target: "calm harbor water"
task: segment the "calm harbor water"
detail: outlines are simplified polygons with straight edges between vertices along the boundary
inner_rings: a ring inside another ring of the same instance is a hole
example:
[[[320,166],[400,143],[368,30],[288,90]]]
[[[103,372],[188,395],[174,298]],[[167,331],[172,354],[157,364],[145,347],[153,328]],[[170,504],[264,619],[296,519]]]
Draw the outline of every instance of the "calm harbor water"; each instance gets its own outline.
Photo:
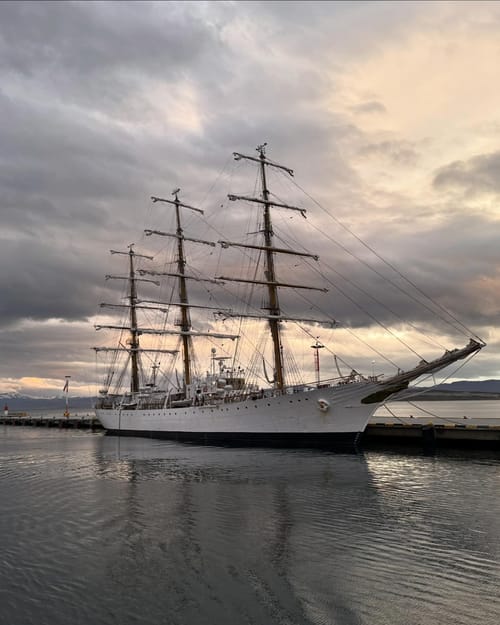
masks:
[[[376,416],[383,416],[399,418],[406,418],[411,416],[431,420],[463,424],[464,420],[480,420],[486,423],[500,425],[500,400],[438,401],[427,401],[419,399],[411,402],[402,401],[390,402],[376,410]]]
[[[183,445],[165,441],[114,437],[77,431],[0,426],[0,625],[133,625],[185,624],[340,625],[497,625],[500,620],[500,453],[441,451],[432,457],[413,452],[367,452],[358,456],[299,450],[237,449]]]

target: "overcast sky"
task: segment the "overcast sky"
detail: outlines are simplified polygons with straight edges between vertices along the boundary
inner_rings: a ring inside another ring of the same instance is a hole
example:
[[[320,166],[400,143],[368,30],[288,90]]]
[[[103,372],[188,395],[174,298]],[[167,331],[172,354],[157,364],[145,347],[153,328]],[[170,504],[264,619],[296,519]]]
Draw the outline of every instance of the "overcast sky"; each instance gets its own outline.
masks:
[[[211,195],[234,150],[251,154],[259,143],[268,142],[270,157],[295,169],[297,183],[321,205],[309,202],[308,225],[317,230],[318,251],[328,266],[371,286],[403,318],[437,332],[440,343],[453,348],[452,336],[421,307],[397,303],[390,291],[384,296],[376,273],[363,280],[360,263],[334,260],[336,225],[325,209],[489,344],[457,377],[471,379],[500,377],[499,335],[500,309],[500,74],[500,2],[476,2],[18,2],[0,2],[0,391],[50,395],[61,392],[64,375],[71,375],[73,393],[95,392],[94,322],[110,285],[103,276],[113,271],[108,252],[139,240],[151,214],[150,195],[167,195],[179,185],[186,201],[214,212],[223,201]],[[351,312],[339,295],[331,310],[378,349],[386,347],[370,319]],[[385,324],[395,323],[373,299],[361,301],[361,308],[378,308]],[[368,257],[369,249],[358,246],[357,254]],[[224,219],[237,222],[237,212]],[[382,268],[376,255],[369,261]],[[468,339],[457,337],[457,347]]]

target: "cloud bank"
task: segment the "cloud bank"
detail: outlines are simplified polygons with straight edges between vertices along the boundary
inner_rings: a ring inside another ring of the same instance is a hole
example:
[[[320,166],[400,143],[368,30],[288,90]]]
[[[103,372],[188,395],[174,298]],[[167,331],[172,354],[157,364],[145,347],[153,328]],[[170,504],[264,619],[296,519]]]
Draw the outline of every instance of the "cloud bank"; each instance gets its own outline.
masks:
[[[396,331],[413,335],[414,327],[438,334],[440,343],[454,342],[455,329],[434,318],[427,306],[403,297],[394,285],[411,288],[391,266],[397,267],[412,283],[494,345],[498,343],[499,269],[496,234],[499,225],[498,196],[500,189],[500,90],[495,79],[500,7],[492,3],[206,2],[101,2],[5,2],[0,5],[0,175],[0,390],[36,390],[36,381],[27,389],[23,379],[37,380],[46,393],[59,391],[56,380],[67,374],[85,391],[96,382],[93,322],[99,313],[99,303],[119,295],[117,286],[104,281],[103,275],[116,270],[107,252],[134,242],[150,245],[140,234],[145,227],[166,228],[166,215],[150,207],[149,195],[166,195],[180,185],[188,202],[206,208],[207,223],[192,227],[217,239],[224,228],[233,233],[246,223],[246,209],[225,208],[223,181],[252,186],[230,159],[234,150],[251,153],[259,142],[268,141],[271,157],[294,168],[299,187],[277,187],[277,192],[308,205],[308,247],[318,253],[331,288],[324,304],[348,328],[356,329],[372,346],[383,346],[372,316]],[[478,357],[473,376],[491,378],[500,375],[500,364],[491,351],[488,358]],[[305,310],[305,302],[283,296],[288,309]],[[344,229],[338,220],[368,243],[369,249]],[[304,188],[319,205],[300,192]],[[297,220],[290,224],[290,242]],[[207,271],[215,259],[206,257]]]

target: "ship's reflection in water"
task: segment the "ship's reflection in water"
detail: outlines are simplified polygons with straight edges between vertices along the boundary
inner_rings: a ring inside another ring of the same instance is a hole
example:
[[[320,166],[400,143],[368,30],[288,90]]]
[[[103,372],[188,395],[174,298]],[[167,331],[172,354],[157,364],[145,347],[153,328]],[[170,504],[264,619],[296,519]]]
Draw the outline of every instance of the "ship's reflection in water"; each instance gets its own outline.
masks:
[[[201,447],[144,439],[49,435],[24,444],[29,466],[13,445],[4,445],[0,484],[3,506],[0,536],[4,565],[0,578],[5,597],[0,608],[0,622],[11,625],[35,623],[178,624],[364,624],[369,625],[497,623],[500,606],[497,590],[500,582],[500,503],[496,493],[500,479],[500,462],[496,457],[439,455],[432,457],[395,453],[348,455],[309,451]]]

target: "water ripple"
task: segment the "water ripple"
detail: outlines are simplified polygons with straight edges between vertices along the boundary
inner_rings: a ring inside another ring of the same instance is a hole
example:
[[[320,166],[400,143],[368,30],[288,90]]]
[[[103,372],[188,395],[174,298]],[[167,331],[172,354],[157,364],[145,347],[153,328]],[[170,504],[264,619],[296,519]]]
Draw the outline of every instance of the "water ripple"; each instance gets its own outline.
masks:
[[[500,465],[496,457],[371,453],[361,456],[302,451],[210,448],[139,439],[121,439],[64,432],[12,432],[0,437],[0,493],[2,504],[0,519],[0,625],[118,624],[123,625],[277,624],[402,625],[469,625],[474,622],[496,625],[500,611],[500,505],[497,495]]]

